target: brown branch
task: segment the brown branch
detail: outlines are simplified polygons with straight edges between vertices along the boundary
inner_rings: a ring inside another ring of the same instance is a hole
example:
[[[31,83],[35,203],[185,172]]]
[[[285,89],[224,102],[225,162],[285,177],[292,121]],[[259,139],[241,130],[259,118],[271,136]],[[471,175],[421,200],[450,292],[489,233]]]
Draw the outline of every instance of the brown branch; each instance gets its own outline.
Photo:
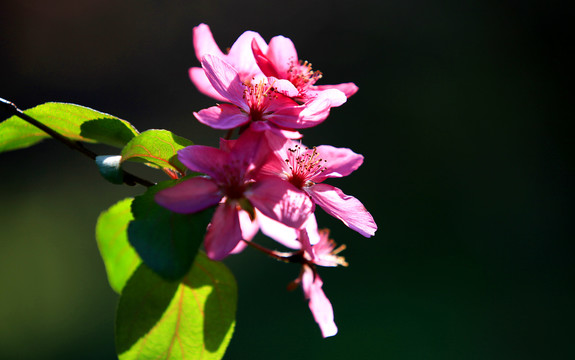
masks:
[[[45,132],[53,138],[61,142],[74,150],[78,151],[93,160],[99,155],[84,147],[80,142],[71,140],[64,136],[20,110],[15,104],[4,99],[0,98],[0,104],[3,110],[7,112],[12,116],[16,116]],[[148,187],[150,187],[156,184],[132,174],[122,169],[123,175],[123,179],[125,184],[132,186],[138,184]]]

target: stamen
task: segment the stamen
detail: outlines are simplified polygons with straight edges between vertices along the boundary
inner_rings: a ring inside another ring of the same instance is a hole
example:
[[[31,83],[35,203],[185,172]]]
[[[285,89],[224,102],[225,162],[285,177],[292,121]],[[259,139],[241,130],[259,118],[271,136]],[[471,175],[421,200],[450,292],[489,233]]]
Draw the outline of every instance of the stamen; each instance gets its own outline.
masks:
[[[301,61],[296,62],[292,61],[288,70],[288,80],[302,93],[306,91],[308,87],[314,85],[316,81],[320,79],[323,75],[320,71],[312,70],[312,64],[307,61]]]
[[[293,148],[288,149],[288,157],[285,161],[292,173],[288,175],[288,179],[295,187],[302,188],[312,182],[314,177],[324,172],[327,168],[325,165],[327,160],[321,158],[315,146],[311,151],[307,148],[296,144]]]
[[[277,98],[277,92],[275,87],[271,84],[266,83],[262,80],[256,84],[253,77],[251,82],[243,82],[246,87],[242,96],[246,101],[247,104],[250,109],[251,120],[254,121],[262,120],[264,114],[271,101]]]

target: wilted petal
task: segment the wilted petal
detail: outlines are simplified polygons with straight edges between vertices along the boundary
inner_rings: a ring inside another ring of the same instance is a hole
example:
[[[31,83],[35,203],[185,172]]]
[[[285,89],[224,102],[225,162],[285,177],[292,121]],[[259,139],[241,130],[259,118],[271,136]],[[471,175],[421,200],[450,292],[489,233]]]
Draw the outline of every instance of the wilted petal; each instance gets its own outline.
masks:
[[[215,90],[207,77],[203,68],[199,67],[193,67],[189,69],[189,76],[191,80],[200,92],[219,101],[224,102],[230,101],[222,96]]]
[[[216,106],[215,106],[195,112],[194,115],[201,123],[216,129],[232,129],[249,122],[249,117],[236,106],[228,104],[221,104]]]
[[[329,214],[341,220],[348,227],[366,237],[370,237],[374,235],[377,227],[373,218],[360,201],[353,197],[345,194],[339,189],[326,184],[316,184],[305,189],[316,204]]]
[[[303,275],[302,276],[302,287],[306,298],[309,299],[309,307],[315,320],[319,325],[324,338],[336,335],[338,330],[334,320],[333,308],[330,301],[326,296],[322,289],[323,283],[319,275],[315,274],[310,267],[305,266]]]
[[[197,212],[219,203],[222,197],[217,185],[213,181],[209,179],[199,177],[195,177],[184,181],[172,187],[161,190],[155,196],[155,201],[160,205],[174,212],[187,214]]]
[[[328,178],[337,178],[349,175],[360,167],[363,162],[364,157],[362,155],[358,154],[347,148],[339,148],[327,145],[316,146],[317,153],[323,160],[327,160],[325,163],[326,170],[311,179],[313,182],[321,182]]]
[[[238,211],[235,204],[224,202],[219,205],[216,210],[206,233],[204,245],[209,258],[213,260],[221,260],[231,253],[242,239],[242,232],[239,219]]]
[[[245,195],[255,207],[265,215],[289,227],[300,228],[305,222],[313,211],[314,206],[310,199],[305,192],[301,191],[286,181],[276,177],[263,177],[256,182],[252,188],[245,193]]]

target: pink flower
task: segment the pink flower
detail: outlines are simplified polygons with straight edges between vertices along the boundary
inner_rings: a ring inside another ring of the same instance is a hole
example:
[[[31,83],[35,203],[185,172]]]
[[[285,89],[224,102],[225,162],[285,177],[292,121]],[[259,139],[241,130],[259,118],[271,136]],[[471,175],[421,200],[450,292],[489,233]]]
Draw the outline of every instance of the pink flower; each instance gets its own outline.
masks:
[[[231,104],[222,104],[202,110],[194,114],[199,121],[213,128],[220,129],[232,129],[253,122],[263,121],[268,122],[281,129],[300,129],[314,126],[322,122],[329,115],[330,103],[329,99],[320,96],[302,105],[290,98],[298,94],[298,90],[287,80],[280,80],[272,77],[258,76],[248,81],[242,81],[239,72],[232,66],[214,55],[205,55],[202,60],[202,65],[211,84],[221,97]]]
[[[301,284],[305,296],[309,301],[309,307],[315,320],[319,325],[324,338],[337,334],[338,329],[334,321],[334,315],[331,303],[323,291],[323,282],[316,270],[314,265],[325,266],[336,266],[340,265],[344,266],[348,265],[344,258],[336,255],[346,247],[342,245],[335,250],[336,243],[329,238],[329,230],[321,230],[319,233],[320,241],[310,250],[315,253],[313,257],[307,252],[304,252],[304,258],[302,270],[299,278],[295,280],[294,285]]]
[[[349,266],[344,258],[336,254],[345,249],[345,244],[337,248],[335,242],[329,238],[329,230],[325,229],[319,231],[315,228],[315,234],[319,240],[315,246],[309,246],[308,229],[301,228],[299,231],[300,243],[293,247],[301,250],[294,252],[280,252],[267,249],[253,242],[246,243],[278,260],[290,263],[297,263],[302,265],[301,271],[297,279],[296,279],[288,285],[288,289],[292,290],[301,285],[313,316],[320,327],[323,337],[334,336],[338,330],[334,320],[333,308],[329,300],[322,289],[323,282],[316,270],[316,266],[323,266],[334,267],[339,265],[344,266]]]
[[[204,56],[210,54],[215,56],[225,61],[236,69],[241,81],[249,80],[254,76],[262,74],[256,62],[251,49],[252,41],[267,50],[267,45],[265,41],[258,33],[251,31],[244,32],[234,43],[226,55],[222,52],[215,41],[208,25],[201,24],[193,28],[193,38],[195,53],[199,62]],[[196,86],[200,92],[219,101],[227,101],[213,88],[204,71],[201,67],[193,67],[189,69],[189,75],[191,80]]]
[[[242,239],[249,240],[255,235],[255,225],[247,214],[254,216],[254,208],[263,214],[290,227],[301,228],[313,211],[313,203],[304,193],[277,177],[257,175],[270,150],[264,136],[257,132],[247,131],[235,141],[222,141],[219,149],[198,145],[190,146],[178,151],[178,159],[190,170],[208,175],[208,177],[194,177],[157,193],[155,199],[158,204],[176,213],[194,213],[212,206],[217,206],[205,237],[206,254],[212,259],[221,260],[237,248]]]
[[[344,83],[336,85],[315,85],[316,81],[322,77],[322,73],[316,70],[312,70],[312,65],[306,61],[299,60],[297,52],[293,43],[290,39],[282,36],[277,36],[271,39],[268,47],[261,46],[261,42],[253,40],[251,44],[255,59],[261,70],[265,75],[288,80],[299,90],[298,99],[304,102],[317,97],[320,95],[330,99],[332,107],[340,106],[351,96],[357,92],[358,88],[354,83]]]
[[[296,187],[305,191],[310,196],[314,203],[318,205],[329,214],[341,220],[345,225],[366,237],[374,236],[377,226],[373,218],[360,201],[353,197],[345,194],[338,188],[322,183],[325,179],[347,176],[358,168],[363,163],[363,156],[355,153],[351,150],[346,148],[340,148],[324,145],[309,149],[292,140],[286,140],[285,144],[281,149],[274,151],[274,156],[267,162],[262,170],[262,174],[279,176]]]

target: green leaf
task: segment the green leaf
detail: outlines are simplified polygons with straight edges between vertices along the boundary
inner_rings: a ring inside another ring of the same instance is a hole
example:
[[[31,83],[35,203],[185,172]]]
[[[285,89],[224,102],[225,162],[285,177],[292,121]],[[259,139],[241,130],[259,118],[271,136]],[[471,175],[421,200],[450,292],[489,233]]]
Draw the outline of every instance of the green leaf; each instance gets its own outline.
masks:
[[[130,279],[121,295],[116,316],[116,347],[120,360],[143,360],[152,359],[175,360],[218,360],[222,358],[231,338],[234,328],[237,303],[237,286],[234,276],[223,263],[209,260],[203,253],[199,253],[191,270],[181,282],[167,282],[142,264]]]
[[[81,125],[81,136],[92,139],[102,143],[117,147],[122,148],[139,133],[131,124],[124,120],[113,118],[104,118],[100,119],[92,120],[86,122]]]
[[[101,155],[96,157],[95,161],[101,174],[105,179],[114,184],[124,184],[124,173],[121,167],[120,160],[121,162],[121,155]]]
[[[117,203],[101,214],[98,219],[96,227],[96,238],[99,250],[105,265],[109,283],[113,290],[120,294],[126,282],[139,265],[141,261],[133,247],[128,243],[127,232],[128,224],[133,218],[131,211],[132,198],[127,198]]]
[[[149,166],[156,168],[165,169],[169,171],[176,171],[181,174],[186,173],[186,168],[177,158],[177,151],[193,144],[190,140],[177,136],[166,130],[148,130],[135,137],[126,145],[122,151],[122,161],[130,160],[144,163]]]
[[[135,136],[138,132],[127,122],[110,115],[85,107],[72,104],[51,102],[39,105],[23,112],[70,139],[85,142],[99,142],[114,146],[123,145],[131,132]],[[12,116],[0,124],[0,152],[14,150],[31,146],[50,136],[46,133],[16,116]],[[88,126],[88,132],[83,127],[87,122],[93,124]],[[111,129],[111,134],[107,136],[100,135]]]
[[[160,190],[174,185],[180,181],[173,180],[160,183],[148,189],[143,195],[136,197],[132,205],[132,212],[134,219],[128,226],[128,236],[129,240],[147,266],[163,277],[169,280],[181,279],[189,270],[205,235],[207,226],[211,219],[213,209],[209,209],[193,214],[180,214],[172,212],[158,205],[154,200],[154,195]]]

